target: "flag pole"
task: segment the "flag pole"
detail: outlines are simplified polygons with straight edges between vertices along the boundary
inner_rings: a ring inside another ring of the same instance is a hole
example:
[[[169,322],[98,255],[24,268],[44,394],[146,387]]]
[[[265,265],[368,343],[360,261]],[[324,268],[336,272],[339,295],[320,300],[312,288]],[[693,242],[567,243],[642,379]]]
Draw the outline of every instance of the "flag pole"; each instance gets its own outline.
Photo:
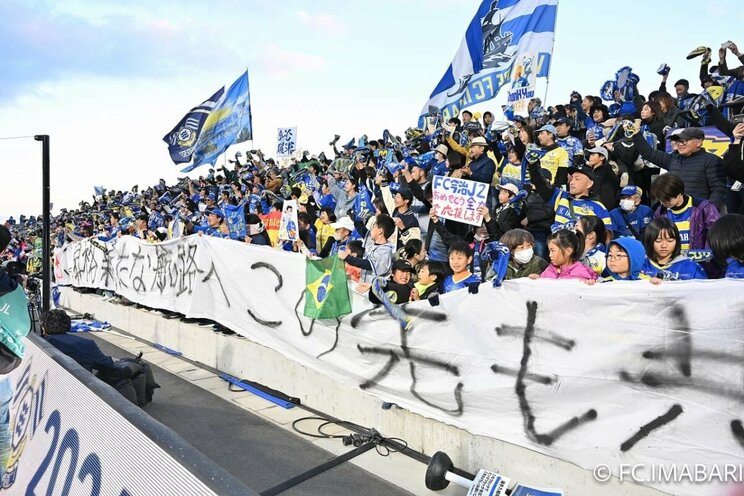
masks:
[[[556,2],[556,22],[555,27],[553,31],[554,35],[553,45],[553,49],[551,52],[551,62],[548,68],[548,72],[546,76],[546,84],[544,96],[543,101],[543,106],[547,106],[547,99],[549,84],[549,79],[550,71],[552,67],[553,63],[553,57],[555,46],[555,42],[556,30],[558,23],[558,7],[560,2]]]

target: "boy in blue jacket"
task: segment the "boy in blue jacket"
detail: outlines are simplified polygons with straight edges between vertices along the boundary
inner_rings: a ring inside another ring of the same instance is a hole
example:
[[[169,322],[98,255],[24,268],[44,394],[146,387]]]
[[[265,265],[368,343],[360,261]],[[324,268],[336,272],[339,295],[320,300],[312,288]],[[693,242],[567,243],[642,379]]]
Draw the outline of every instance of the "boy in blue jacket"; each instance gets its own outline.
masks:
[[[642,269],[646,260],[646,256],[644,247],[642,243],[635,239],[626,237],[617,239],[610,242],[608,246],[607,261],[607,271],[610,275],[601,280],[602,282],[648,280],[654,284],[660,284],[660,279],[652,278],[642,273]]]

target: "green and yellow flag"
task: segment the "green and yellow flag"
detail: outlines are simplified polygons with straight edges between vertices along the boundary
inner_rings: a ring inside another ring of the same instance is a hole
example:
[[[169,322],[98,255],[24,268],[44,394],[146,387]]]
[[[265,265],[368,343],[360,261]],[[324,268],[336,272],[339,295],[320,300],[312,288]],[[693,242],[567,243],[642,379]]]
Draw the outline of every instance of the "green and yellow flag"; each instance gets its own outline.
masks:
[[[351,313],[351,301],[344,268],[344,262],[334,255],[321,260],[306,260],[306,293],[305,306],[303,314],[307,317],[314,319],[329,319],[339,317]]]

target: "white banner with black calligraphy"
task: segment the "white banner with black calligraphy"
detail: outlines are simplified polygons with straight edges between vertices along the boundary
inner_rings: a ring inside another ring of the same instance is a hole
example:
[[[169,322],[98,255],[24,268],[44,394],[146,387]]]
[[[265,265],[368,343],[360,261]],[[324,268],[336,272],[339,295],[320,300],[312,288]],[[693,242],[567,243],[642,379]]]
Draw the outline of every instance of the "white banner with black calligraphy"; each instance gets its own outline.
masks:
[[[644,281],[587,286],[575,281],[507,281],[500,289],[481,284],[478,294],[462,291],[442,296],[437,306],[422,301],[403,306],[413,321],[413,329],[405,333],[387,312],[354,295],[354,312],[338,322],[315,322],[303,317],[304,261],[301,255],[221,239],[193,236],[155,246],[125,236],[114,245],[86,241],[69,245],[56,253],[55,272],[61,284],[110,289],[138,303],[214,320],[302,364],[417,413],[484,435],[533,449],[589,469],[603,462],[616,470],[621,463],[723,465],[727,463],[744,463],[744,430],[742,426],[744,334],[744,284],[733,280],[668,282],[656,287]],[[708,485],[653,484],[676,494],[716,494],[721,486],[714,481]]]

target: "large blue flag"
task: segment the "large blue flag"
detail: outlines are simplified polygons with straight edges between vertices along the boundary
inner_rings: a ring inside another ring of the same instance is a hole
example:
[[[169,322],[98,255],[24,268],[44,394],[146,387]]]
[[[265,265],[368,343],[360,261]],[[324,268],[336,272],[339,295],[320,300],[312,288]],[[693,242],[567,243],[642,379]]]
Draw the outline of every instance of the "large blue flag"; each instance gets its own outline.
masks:
[[[163,139],[168,145],[169,151],[171,158],[175,164],[186,163],[191,160],[197,140],[201,132],[203,126],[209,114],[216,105],[224,93],[224,86],[213,95],[201,104],[191,109],[181,120]]]
[[[202,131],[195,146],[193,164],[182,170],[182,172],[188,172],[201,165],[208,164],[214,164],[219,156],[231,145],[252,139],[252,126],[248,75],[247,71],[233,83],[224,96],[208,116],[203,126]]]
[[[232,239],[242,239],[246,237],[245,210],[245,203],[243,202],[237,205],[228,204],[223,207],[229,232],[229,237]]]
[[[552,55],[558,0],[483,0],[468,27],[455,57],[423,108],[420,119],[422,126],[424,116],[431,113],[431,106],[441,111],[445,120],[457,116],[462,109],[494,98],[503,85],[517,84],[526,74],[511,74],[516,59],[523,54],[534,54],[530,61],[529,71],[534,71],[537,77],[547,77]]]

